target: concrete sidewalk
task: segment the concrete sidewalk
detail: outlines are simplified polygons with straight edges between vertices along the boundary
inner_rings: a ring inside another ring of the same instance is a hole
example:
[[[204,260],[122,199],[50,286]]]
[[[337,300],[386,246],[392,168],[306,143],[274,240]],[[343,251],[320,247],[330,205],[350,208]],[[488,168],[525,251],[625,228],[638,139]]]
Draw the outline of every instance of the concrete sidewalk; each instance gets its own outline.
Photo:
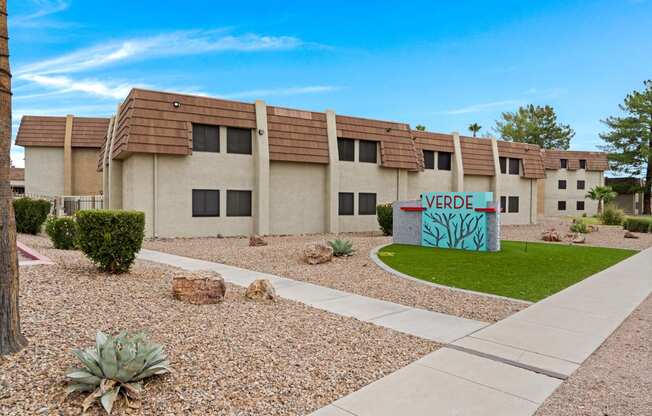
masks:
[[[256,279],[269,279],[280,297],[300,302],[310,306],[344,316],[351,317],[419,337],[442,343],[450,343],[487,326],[486,323],[415,308],[341,291],[308,283],[212,262],[174,255],[150,250],[142,249],[138,255],[139,259],[165,264],[192,271],[201,270],[211,270],[220,273],[226,282],[242,286],[247,286]]]
[[[485,415],[518,416],[532,415],[540,405],[629,315],[652,292],[652,247],[499,322],[463,338],[313,413],[312,416],[454,415],[459,416]]]

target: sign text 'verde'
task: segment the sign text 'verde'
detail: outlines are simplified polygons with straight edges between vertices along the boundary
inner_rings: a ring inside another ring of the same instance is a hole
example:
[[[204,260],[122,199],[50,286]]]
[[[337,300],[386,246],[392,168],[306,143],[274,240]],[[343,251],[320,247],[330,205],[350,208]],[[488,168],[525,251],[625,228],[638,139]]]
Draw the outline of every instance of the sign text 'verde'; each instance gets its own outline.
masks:
[[[473,209],[473,195],[460,196],[462,195],[447,195],[437,194],[435,195],[426,195],[426,200],[428,208],[432,208],[434,203],[435,207],[439,209],[445,208],[454,209],[459,209],[463,208],[468,209]]]

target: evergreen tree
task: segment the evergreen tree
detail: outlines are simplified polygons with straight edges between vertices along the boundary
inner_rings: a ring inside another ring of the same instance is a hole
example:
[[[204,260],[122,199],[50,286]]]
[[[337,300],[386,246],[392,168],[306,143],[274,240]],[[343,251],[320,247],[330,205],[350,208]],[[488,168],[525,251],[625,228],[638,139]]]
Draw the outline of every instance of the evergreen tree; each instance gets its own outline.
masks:
[[[495,131],[501,136],[503,140],[533,144],[537,145],[545,149],[554,149],[567,150],[570,146],[570,141],[575,134],[569,125],[558,123],[556,114],[553,108],[547,105],[543,107],[539,106],[529,105],[524,107],[520,107],[516,112],[512,113],[508,112],[502,113],[502,119],[496,122]]]

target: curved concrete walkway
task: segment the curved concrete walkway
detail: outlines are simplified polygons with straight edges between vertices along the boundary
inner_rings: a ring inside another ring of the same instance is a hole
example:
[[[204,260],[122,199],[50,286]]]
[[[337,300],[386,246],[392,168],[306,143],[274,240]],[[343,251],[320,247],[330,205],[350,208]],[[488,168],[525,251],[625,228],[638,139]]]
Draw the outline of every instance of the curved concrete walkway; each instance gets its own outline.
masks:
[[[312,416],[388,416],[392,415],[519,416],[532,415],[548,396],[589,357],[652,291],[652,248],[650,248],[501,321],[469,335],[313,413]]]
[[[139,259],[165,264],[192,271],[197,270],[211,270],[220,273],[226,282],[246,287],[256,279],[269,279],[280,297],[304,303],[310,306],[340,315],[354,318],[415,336],[442,343],[450,343],[487,326],[487,323],[406,306],[286,278],[218,263],[184,257],[151,250],[142,249],[138,255]]]

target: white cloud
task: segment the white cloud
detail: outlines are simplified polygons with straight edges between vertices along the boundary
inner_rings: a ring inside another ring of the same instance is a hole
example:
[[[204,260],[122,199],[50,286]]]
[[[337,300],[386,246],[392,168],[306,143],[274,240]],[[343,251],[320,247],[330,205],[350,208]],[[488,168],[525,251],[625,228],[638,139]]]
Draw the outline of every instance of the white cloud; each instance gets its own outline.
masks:
[[[80,92],[107,98],[118,99],[123,99],[135,85],[126,83],[110,83],[94,80],[85,79],[83,80],[77,80],[64,76],[55,76],[35,74],[23,74],[18,78],[33,82],[47,88],[54,89],[56,93],[76,92]]]
[[[244,91],[232,93],[220,96],[224,98],[230,98],[234,99],[239,98],[241,99],[246,98],[258,98],[272,96],[283,96],[307,94],[322,93],[338,90],[339,88],[335,86],[321,85],[314,86],[294,87],[269,89],[261,89]]]
[[[508,100],[496,101],[491,102],[475,104],[455,109],[444,111],[439,114],[455,115],[472,113],[476,113],[486,111],[509,109],[524,104],[525,102],[519,99],[512,99]]]
[[[31,0],[37,10],[33,13],[22,15],[18,15],[11,17],[9,23],[12,28],[33,28],[54,27],[59,27],[67,25],[61,22],[45,21],[44,18],[57,13],[64,11],[69,8],[71,2],[62,0]]]

